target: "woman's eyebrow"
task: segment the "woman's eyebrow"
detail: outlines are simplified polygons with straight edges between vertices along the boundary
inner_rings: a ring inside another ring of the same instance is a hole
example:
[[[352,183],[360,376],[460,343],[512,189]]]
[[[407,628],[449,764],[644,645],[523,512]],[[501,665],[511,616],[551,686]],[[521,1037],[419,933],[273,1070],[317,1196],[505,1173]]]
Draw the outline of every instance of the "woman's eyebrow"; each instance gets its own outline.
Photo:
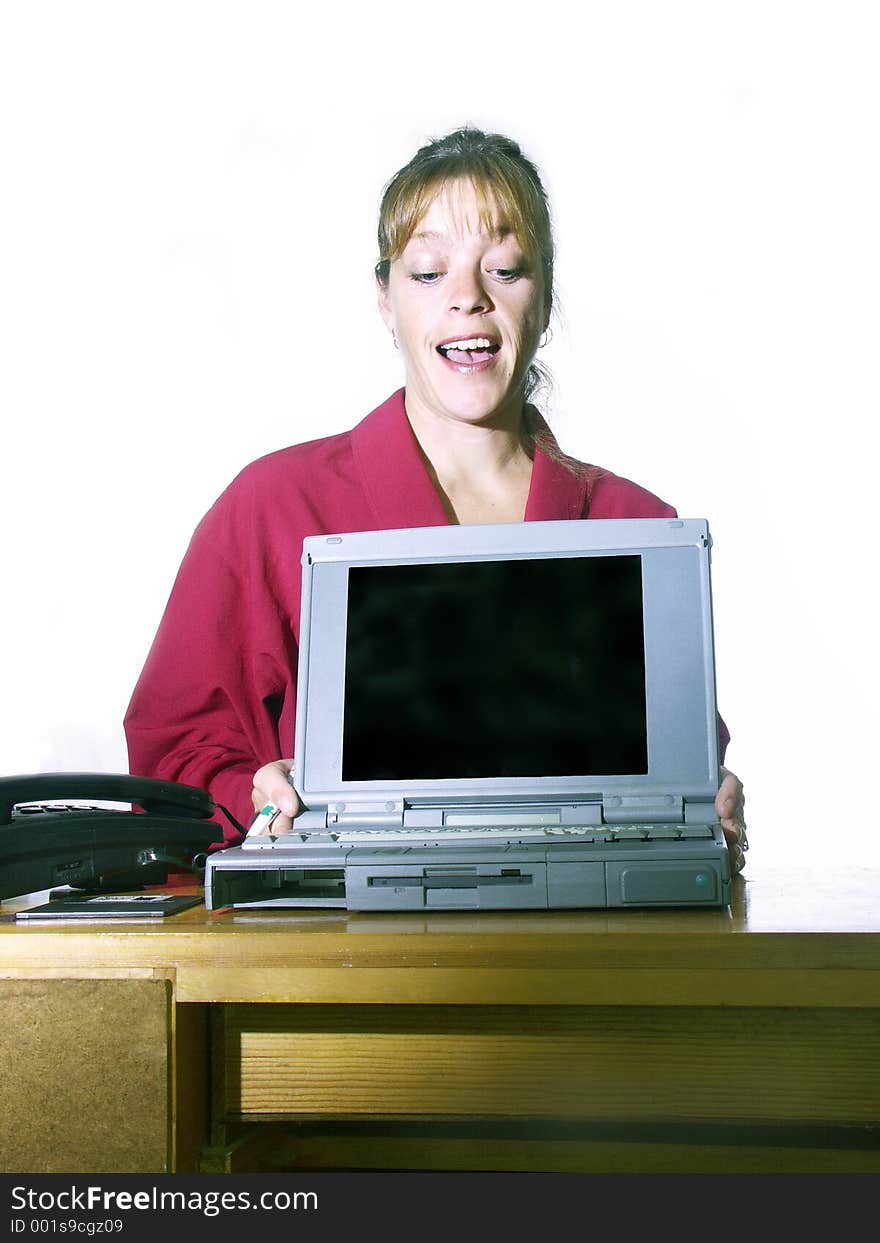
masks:
[[[449,241],[450,235],[448,232],[423,230],[412,234],[410,241]],[[512,230],[507,227],[503,227],[492,232],[489,236],[495,241],[501,241],[512,234]]]

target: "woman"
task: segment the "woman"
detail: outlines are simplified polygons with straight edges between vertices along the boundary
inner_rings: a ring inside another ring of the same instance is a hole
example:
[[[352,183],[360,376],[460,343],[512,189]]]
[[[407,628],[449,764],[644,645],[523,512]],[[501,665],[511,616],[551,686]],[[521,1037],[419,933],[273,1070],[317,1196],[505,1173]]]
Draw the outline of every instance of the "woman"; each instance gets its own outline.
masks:
[[[278,758],[293,739],[300,591],[296,552],[306,535],[400,527],[558,519],[674,516],[675,510],[632,482],[565,457],[530,400],[545,375],[534,360],[552,310],[554,246],[546,197],[536,168],[510,139],[466,127],[427,145],[387,184],[380,209],[377,290],[380,313],[402,357],[406,385],[349,432],[279,451],[246,467],[197,527],[125,719],[131,772],[199,785],[242,820],[270,801],[287,813],[272,830],[285,831],[300,805],[286,778],[292,762]],[[744,841],[742,785],[724,769],[717,803],[735,871],[742,870]],[[728,737],[722,724],[722,758]]]

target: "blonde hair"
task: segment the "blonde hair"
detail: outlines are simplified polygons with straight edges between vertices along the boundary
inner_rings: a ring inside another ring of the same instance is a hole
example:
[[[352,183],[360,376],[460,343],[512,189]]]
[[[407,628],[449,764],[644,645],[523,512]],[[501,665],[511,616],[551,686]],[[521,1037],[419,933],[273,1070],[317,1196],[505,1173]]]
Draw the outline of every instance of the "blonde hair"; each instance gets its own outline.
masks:
[[[467,180],[473,186],[481,224],[487,228],[508,228],[533,261],[540,263],[547,303],[552,307],[554,300],[553,280],[555,250],[548,200],[537,169],[512,139],[467,126],[423,145],[386,185],[380,204],[378,231],[379,260],[374,268],[377,281],[384,287],[388,286],[391,263],[400,256],[430,204],[452,182]],[[541,390],[552,388],[552,377],[542,364],[532,361],[524,381],[524,400],[529,401]]]

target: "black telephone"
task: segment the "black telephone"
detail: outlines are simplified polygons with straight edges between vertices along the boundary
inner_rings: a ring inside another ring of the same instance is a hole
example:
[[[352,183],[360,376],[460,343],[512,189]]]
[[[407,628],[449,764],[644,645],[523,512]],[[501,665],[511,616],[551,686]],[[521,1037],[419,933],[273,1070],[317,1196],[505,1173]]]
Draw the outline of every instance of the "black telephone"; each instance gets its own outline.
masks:
[[[205,854],[211,845],[223,842],[222,827],[209,819],[218,808],[208,793],[194,786],[119,774],[51,773],[1,777],[0,782],[0,899],[63,885],[90,891],[132,888],[165,882],[170,872],[192,871],[201,877]],[[131,810],[76,805],[85,799],[136,804]]]

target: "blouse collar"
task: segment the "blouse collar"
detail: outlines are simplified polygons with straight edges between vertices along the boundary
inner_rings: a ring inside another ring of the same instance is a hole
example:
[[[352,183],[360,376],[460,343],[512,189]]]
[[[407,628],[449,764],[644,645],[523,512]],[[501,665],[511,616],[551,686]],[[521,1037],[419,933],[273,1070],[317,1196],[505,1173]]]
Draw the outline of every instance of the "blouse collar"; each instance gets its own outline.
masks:
[[[391,529],[449,524],[446,511],[433,483],[405,410],[405,389],[401,388],[360,422],[351,433],[354,458],[368,502],[382,528]],[[582,518],[587,496],[587,480],[557,459],[558,449],[551,433],[537,412],[532,412],[538,423],[539,440],[535,447],[533,470],[525,514],[525,521],[539,521]]]

